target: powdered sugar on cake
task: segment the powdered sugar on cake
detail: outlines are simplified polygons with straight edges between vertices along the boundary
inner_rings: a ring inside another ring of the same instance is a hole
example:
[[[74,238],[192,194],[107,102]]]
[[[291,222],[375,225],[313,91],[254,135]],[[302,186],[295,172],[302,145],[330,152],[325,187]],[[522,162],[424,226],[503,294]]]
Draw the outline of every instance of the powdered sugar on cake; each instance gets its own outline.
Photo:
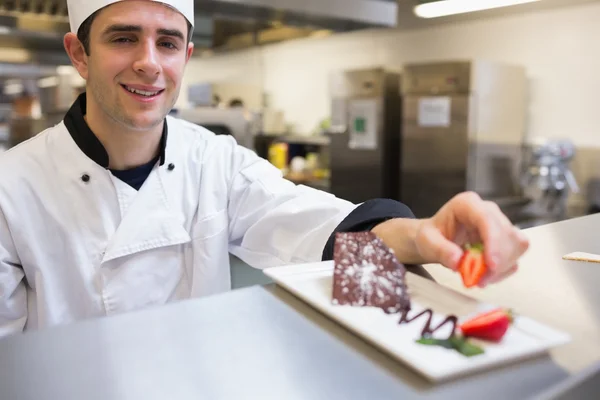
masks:
[[[396,258],[392,250],[387,247],[377,236],[370,232],[361,232],[357,233],[337,233],[336,238],[334,252],[335,267],[334,272],[333,295],[333,305],[371,306],[381,308],[387,313],[397,313],[409,307],[410,301],[404,279],[405,275],[405,268]]]

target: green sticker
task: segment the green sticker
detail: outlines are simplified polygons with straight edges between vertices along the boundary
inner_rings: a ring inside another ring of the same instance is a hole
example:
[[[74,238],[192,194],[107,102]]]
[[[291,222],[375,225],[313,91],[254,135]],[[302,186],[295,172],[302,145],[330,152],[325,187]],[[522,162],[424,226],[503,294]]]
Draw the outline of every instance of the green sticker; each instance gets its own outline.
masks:
[[[363,118],[356,118],[355,121],[355,132],[362,133],[364,133],[366,129],[366,120]]]

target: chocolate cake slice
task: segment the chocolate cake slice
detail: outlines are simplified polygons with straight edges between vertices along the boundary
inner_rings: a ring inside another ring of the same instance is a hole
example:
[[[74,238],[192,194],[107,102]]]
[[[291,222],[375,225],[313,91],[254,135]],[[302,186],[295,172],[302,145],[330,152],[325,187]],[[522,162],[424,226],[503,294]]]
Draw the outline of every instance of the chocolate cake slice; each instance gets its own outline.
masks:
[[[360,232],[356,233],[337,233],[334,248],[333,303],[337,305],[368,306],[377,307],[390,314],[397,313],[410,308],[410,300],[405,281],[405,268],[397,259],[393,252],[373,232]]]

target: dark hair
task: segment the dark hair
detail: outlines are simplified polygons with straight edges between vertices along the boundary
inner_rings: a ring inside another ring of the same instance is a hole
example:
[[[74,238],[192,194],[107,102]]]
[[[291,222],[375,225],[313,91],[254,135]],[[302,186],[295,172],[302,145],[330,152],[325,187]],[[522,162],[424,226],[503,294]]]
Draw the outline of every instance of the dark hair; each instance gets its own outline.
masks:
[[[84,48],[86,55],[90,56],[90,34],[92,23],[99,13],[100,9],[89,16],[80,26],[77,33],[77,38],[82,44]],[[189,21],[186,19],[188,30],[187,44],[191,41],[192,31],[192,27]]]
[[[87,18],[80,26],[77,33],[78,40],[81,42],[84,48],[85,52],[89,57],[90,54],[90,35],[91,27],[92,23],[100,11],[96,11]]]

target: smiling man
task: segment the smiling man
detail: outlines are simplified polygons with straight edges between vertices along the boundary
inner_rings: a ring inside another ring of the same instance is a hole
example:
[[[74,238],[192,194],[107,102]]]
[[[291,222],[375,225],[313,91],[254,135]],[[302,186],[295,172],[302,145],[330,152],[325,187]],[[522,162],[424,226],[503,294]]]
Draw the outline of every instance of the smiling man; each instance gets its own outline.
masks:
[[[174,105],[177,99],[185,66],[192,54],[193,46],[190,42],[192,24],[177,8],[166,7],[164,3],[137,1],[118,1],[108,7],[101,7],[88,16],[95,4],[102,6],[107,1],[93,2],[73,2],[68,3],[72,26],[77,35],[66,35],[65,47],[75,67],[87,82],[87,94],[85,108],[85,118],[89,127],[103,144],[110,155],[110,166],[114,169],[127,169],[148,161],[148,153],[156,153],[162,134],[165,117]],[[193,7],[185,2],[174,2],[193,22]],[[132,154],[131,148],[140,150]]]
[[[377,199],[356,206],[332,195],[285,181],[277,169],[227,136],[218,136],[198,126],[167,116],[178,96],[185,67],[194,49],[190,39],[194,25],[193,0],[68,0],[71,31],[64,37],[64,46],[75,68],[86,81],[86,92],[77,99],[62,122],[0,156],[0,268],[0,336],[145,308],[230,290],[229,252],[257,268],[331,259],[335,232],[372,230],[384,240],[405,264],[437,262],[455,270],[462,254],[461,246],[466,239],[483,240],[488,271],[480,285],[497,282],[516,272],[517,261],[529,244],[496,206],[466,192],[449,201],[432,219],[416,220],[408,208],[395,200]]]

